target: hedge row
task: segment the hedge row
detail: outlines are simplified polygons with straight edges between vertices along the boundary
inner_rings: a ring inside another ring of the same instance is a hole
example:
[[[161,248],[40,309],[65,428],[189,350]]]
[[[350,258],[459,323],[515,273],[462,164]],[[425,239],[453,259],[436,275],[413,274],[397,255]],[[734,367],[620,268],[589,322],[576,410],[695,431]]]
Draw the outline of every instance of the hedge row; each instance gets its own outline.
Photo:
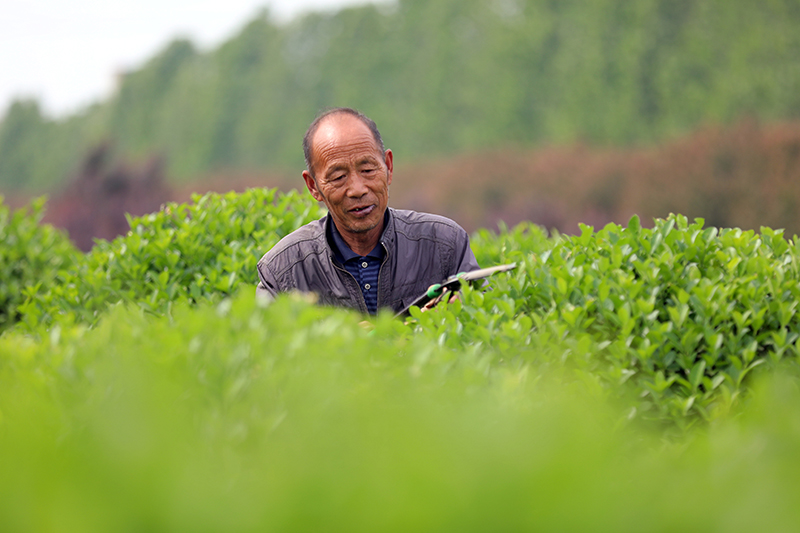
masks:
[[[70,242],[66,235],[50,226],[40,224],[43,213],[45,198],[40,198],[34,201],[26,208],[12,213],[8,206],[4,205],[2,196],[0,196],[0,332],[17,322],[20,317],[19,307],[25,302],[26,294],[39,291],[47,292],[52,288],[56,279],[77,263],[79,252]]]
[[[121,303],[134,304],[154,314],[168,313],[175,302],[216,301],[235,292],[241,284],[254,286],[255,264],[262,254],[292,230],[323,215],[317,204],[295,192],[281,194],[273,189],[253,189],[240,193],[195,195],[188,204],[168,203],[160,211],[141,217],[129,217],[131,232],[110,242],[100,240],[84,258],[70,269],[59,272],[54,285],[31,293],[31,297],[23,307],[25,324],[31,331],[55,323],[79,323],[92,324],[111,306]]]
[[[621,531],[663,530],[790,531],[800,517],[797,501],[800,399],[793,384],[766,384],[744,417],[728,418],[689,439],[666,444],[636,424],[619,425],[620,413],[589,385],[560,377],[530,351],[523,357],[502,357],[476,349],[454,350],[430,341],[427,335],[406,335],[407,327],[387,315],[370,319],[367,328],[356,313],[318,308],[300,300],[284,297],[265,309],[257,309],[249,289],[217,304],[177,305],[172,317],[155,317],[135,307],[113,309],[94,329],[56,326],[39,342],[13,331],[0,338],[0,527],[4,531],[301,531],[335,529],[350,531],[454,530]]]
[[[89,291],[104,248],[107,265],[136,269],[137,261],[125,262],[130,243],[147,234],[137,253],[148,262],[141,284],[131,275],[121,297],[110,290],[85,314],[54,285],[39,285],[25,309],[59,305],[4,331],[0,341],[0,531],[101,531],[412,530],[791,531],[800,519],[797,505],[800,443],[800,399],[795,334],[796,246],[774,231],[717,230],[675,215],[646,230],[636,220],[573,237],[549,236],[530,224],[473,235],[473,246],[482,264],[517,261],[520,269],[491,278],[491,290],[465,289],[462,299],[402,321],[387,313],[368,318],[347,310],[320,308],[305,298],[287,295],[259,308],[247,279],[233,279],[235,295],[223,296],[210,288],[197,299],[183,290],[163,291],[148,278],[149,264],[166,259],[174,248],[159,245],[162,231],[223,247],[201,218],[203,212],[237,214],[240,225],[279,204],[300,223],[307,201],[259,192],[196,199],[206,207],[172,206],[163,212],[132,221],[133,233],[78,259],[60,275]],[[208,244],[196,246],[194,256],[224,263]],[[644,418],[669,421],[668,439]],[[158,270],[177,281],[179,261]]]
[[[637,217],[633,217],[626,228],[612,223],[598,231],[584,225],[580,236],[555,236],[544,247],[540,228],[523,225],[497,236],[482,231],[473,242],[479,250],[492,249],[498,262],[517,262],[522,266],[513,276],[495,276],[491,293],[468,292],[463,301],[429,314],[414,313],[418,330],[436,330],[451,346],[482,344],[492,350],[512,353],[520,347],[534,345],[538,351],[561,350],[565,359],[589,371],[612,389],[630,380],[634,385],[636,399],[631,415],[688,422],[700,417],[710,419],[726,412],[739,401],[747,375],[757,366],[768,363],[772,366],[786,358],[797,363],[800,320],[797,309],[800,298],[800,252],[796,239],[788,242],[780,231],[764,228],[759,232],[704,227],[702,218],[690,223],[684,216],[674,215],[665,220],[656,220],[653,229],[642,228]]]
[[[800,319],[796,311],[800,297],[799,251],[795,240],[787,241],[781,232],[764,227],[760,232],[706,228],[700,218],[692,222],[676,214],[648,229],[634,216],[626,227],[611,224],[598,231],[583,225],[581,236],[547,236],[542,229],[527,223],[494,233],[483,230],[473,236],[473,247],[482,265],[518,262],[518,270],[492,278],[492,291],[466,291],[462,300],[424,314],[415,312],[395,341],[412,334],[461,352],[486,352],[506,361],[540,359],[580,369],[603,390],[626,399],[631,416],[673,421],[683,426],[722,415],[738,404],[750,373],[760,365],[772,366],[784,359],[797,362]],[[21,306],[24,330],[40,333],[53,325],[94,324],[106,309],[119,303],[133,304],[152,314],[169,314],[175,302],[217,301],[242,287],[251,292],[255,282],[254,265],[260,255],[286,233],[323,213],[305,197],[268,190],[252,190],[242,194],[205,195],[186,205],[170,204],[160,212],[131,220],[131,233],[112,242],[101,242],[82,260],[58,272],[54,284],[28,289],[29,300]]]

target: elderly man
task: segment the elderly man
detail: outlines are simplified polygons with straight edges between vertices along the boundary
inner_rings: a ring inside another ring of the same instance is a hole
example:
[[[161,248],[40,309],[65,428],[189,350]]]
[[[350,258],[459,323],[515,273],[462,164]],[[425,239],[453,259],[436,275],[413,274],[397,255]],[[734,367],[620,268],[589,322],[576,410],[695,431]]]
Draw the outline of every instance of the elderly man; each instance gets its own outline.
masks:
[[[371,119],[350,108],[335,108],[320,115],[309,127],[303,141],[307,169],[302,174],[310,195],[327,206],[328,215],[298,229],[284,238],[262,257],[257,266],[259,280],[257,296],[270,298],[281,292],[296,290],[316,293],[321,304],[354,308],[364,313],[376,314],[378,308],[390,308],[396,312],[402,310],[431,285],[457,273],[479,269],[465,231],[453,221],[440,216],[388,208],[389,189],[393,171],[393,153],[385,149],[378,129]]]

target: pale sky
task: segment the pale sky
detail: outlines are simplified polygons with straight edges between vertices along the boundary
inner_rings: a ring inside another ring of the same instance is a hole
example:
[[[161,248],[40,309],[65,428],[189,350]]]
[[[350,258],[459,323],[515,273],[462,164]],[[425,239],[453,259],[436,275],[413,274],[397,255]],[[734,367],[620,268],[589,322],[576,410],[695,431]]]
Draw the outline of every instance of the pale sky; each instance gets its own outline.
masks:
[[[0,118],[14,98],[35,97],[49,116],[63,116],[105,97],[111,92],[116,73],[138,67],[174,38],[187,36],[202,50],[215,46],[234,34],[264,7],[268,7],[276,19],[284,21],[309,10],[332,10],[348,5],[366,4],[369,0],[20,0],[0,0]]]

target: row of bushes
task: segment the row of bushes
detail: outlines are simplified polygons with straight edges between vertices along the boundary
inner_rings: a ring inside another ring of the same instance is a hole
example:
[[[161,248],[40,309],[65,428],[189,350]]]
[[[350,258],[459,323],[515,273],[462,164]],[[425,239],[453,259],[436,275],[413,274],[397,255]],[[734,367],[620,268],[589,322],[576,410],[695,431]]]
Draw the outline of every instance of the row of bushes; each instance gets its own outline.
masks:
[[[240,294],[216,304],[178,304],[169,316],[155,316],[133,306],[113,308],[93,329],[55,325],[40,341],[11,330],[0,339],[0,529],[5,532],[42,531],[301,531],[339,529],[348,531],[485,530],[590,531],[791,531],[800,518],[797,505],[800,399],[795,381],[760,384],[743,416],[726,418],[673,442],[626,419],[587,370],[563,368],[559,360],[569,352],[541,351],[535,338],[505,351],[477,345],[452,347],[431,328],[410,335],[407,326],[387,314],[366,320],[352,312],[320,308],[298,298],[281,298],[265,309],[257,308],[251,290],[243,287]],[[466,313],[486,312],[497,325],[491,339],[508,341],[514,332],[511,320],[501,322],[495,307],[504,305],[496,289],[478,309],[475,291],[467,295]]]
[[[483,350],[509,359],[525,353],[559,354],[554,358],[583,369],[614,395],[628,395],[632,415],[689,424],[699,418],[713,419],[737,404],[749,373],[757,366],[797,357],[800,250],[779,232],[763,227],[761,232],[708,228],[699,219],[691,223],[685,217],[673,215],[647,230],[633,217],[627,227],[611,224],[598,231],[583,225],[581,236],[549,236],[540,228],[526,223],[494,233],[482,229],[471,242],[481,265],[517,262],[521,267],[511,274],[494,276],[492,292],[466,291],[463,300],[425,314],[415,313],[396,342],[409,335],[423,336],[458,351]],[[13,283],[25,285],[26,303],[15,303],[24,331],[39,334],[54,325],[95,324],[108,308],[124,302],[156,315],[169,314],[176,302],[216,302],[236,292],[241,285],[253,291],[255,263],[261,254],[292,229],[322,215],[320,209],[304,196],[254,188],[242,194],[196,196],[191,204],[170,204],[157,213],[130,220],[130,234],[110,242],[101,241],[82,259],[70,263],[71,249],[51,248],[49,261],[61,263],[50,283],[31,284],[30,278],[13,278]],[[30,237],[34,240],[53,234],[45,228]],[[32,241],[21,247],[32,250],[47,248]]]
[[[20,317],[19,307],[24,303],[26,294],[38,291],[46,292],[52,288],[56,278],[78,262],[79,254],[65,234],[48,225],[40,224],[45,202],[43,198],[37,199],[26,208],[13,212],[2,202],[4,197],[0,196],[0,332],[17,322]]]
[[[797,491],[800,415],[797,358],[797,245],[769,228],[758,233],[706,227],[676,215],[643,229],[638,219],[569,237],[550,235],[532,224],[474,233],[472,245],[481,264],[517,261],[519,269],[491,278],[491,290],[465,289],[461,299],[401,321],[388,313],[366,318],[353,311],[321,308],[302,296],[286,295],[263,307],[254,300],[252,268],[258,255],[282,235],[321,213],[306,198],[256,189],[240,195],[209,195],[131,221],[132,232],[83,256],[62,245],[66,237],[34,223],[42,206],[5,218],[3,235],[26,235],[22,249],[40,252],[36,261],[60,265],[51,281],[21,279],[21,267],[4,269],[2,283],[28,284],[26,302],[15,307],[22,319],[0,337],[0,531],[225,531],[342,529],[349,531],[450,529],[462,531],[509,530],[791,530],[798,521]]]
[[[418,330],[436,330],[451,346],[481,343],[504,354],[532,344],[539,351],[552,351],[556,345],[562,358],[586,370],[615,392],[625,381],[634,385],[631,415],[689,423],[699,418],[711,419],[729,411],[746,389],[746,376],[759,365],[774,366],[784,359],[797,362],[800,324],[797,308],[800,297],[800,249],[780,232],[763,227],[761,232],[706,227],[700,218],[691,223],[685,217],[676,215],[656,221],[653,229],[642,228],[637,217],[633,217],[626,228],[612,223],[598,231],[584,225],[580,236],[558,236],[545,242],[540,229],[523,225],[497,235],[481,231],[473,243],[485,259],[496,253],[496,262],[517,262],[523,266],[515,275],[493,279],[493,292],[466,292],[463,301],[430,314],[414,313]]]
[[[168,313],[175,302],[215,300],[234,293],[241,283],[254,285],[255,264],[262,254],[293,229],[323,215],[316,204],[294,192],[283,194],[267,189],[251,189],[245,193],[195,195],[189,204],[170,203],[158,212],[140,217],[129,217],[130,233],[111,242],[100,240],[73,268],[58,272],[55,283],[43,290],[29,289],[22,319],[31,332],[55,322],[93,324],[107,308],[121,302],[130,303],[156,314]]]

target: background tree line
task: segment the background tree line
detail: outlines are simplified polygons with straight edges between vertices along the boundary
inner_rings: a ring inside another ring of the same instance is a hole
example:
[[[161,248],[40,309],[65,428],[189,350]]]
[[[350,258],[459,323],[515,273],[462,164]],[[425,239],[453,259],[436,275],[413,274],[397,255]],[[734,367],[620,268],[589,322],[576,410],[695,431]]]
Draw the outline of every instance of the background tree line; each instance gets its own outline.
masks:
[[[202,53],[186,40],[174,41],[139,69],[122,75],[114,96],[71,116],[54,120],[44,116],[35,101],[18,101],[8,108],[0,125],[0,189],[42,191],[54,188],[71,174],[89,148],[111,141],[118,155],[140,161],[157,154],[166,158],[166,175],[179,182],[222,171],[297,168],[303,163],[299,142],[305,127],[319,110],[331,105],[354,105],[380,123],[388,145],[407,161],[504,146],[524,147],[581,142],[605,145],[640,145],[673,138],[706,123],[727,124],[745,115],[767,121],[800,118],[800,4],[795,0],[638,0],[596,0],[592,2],[536,0],[401,0],[389,6],[363,6],[332,13],[314,13],[280,25],[265,11],[219,48]]]

